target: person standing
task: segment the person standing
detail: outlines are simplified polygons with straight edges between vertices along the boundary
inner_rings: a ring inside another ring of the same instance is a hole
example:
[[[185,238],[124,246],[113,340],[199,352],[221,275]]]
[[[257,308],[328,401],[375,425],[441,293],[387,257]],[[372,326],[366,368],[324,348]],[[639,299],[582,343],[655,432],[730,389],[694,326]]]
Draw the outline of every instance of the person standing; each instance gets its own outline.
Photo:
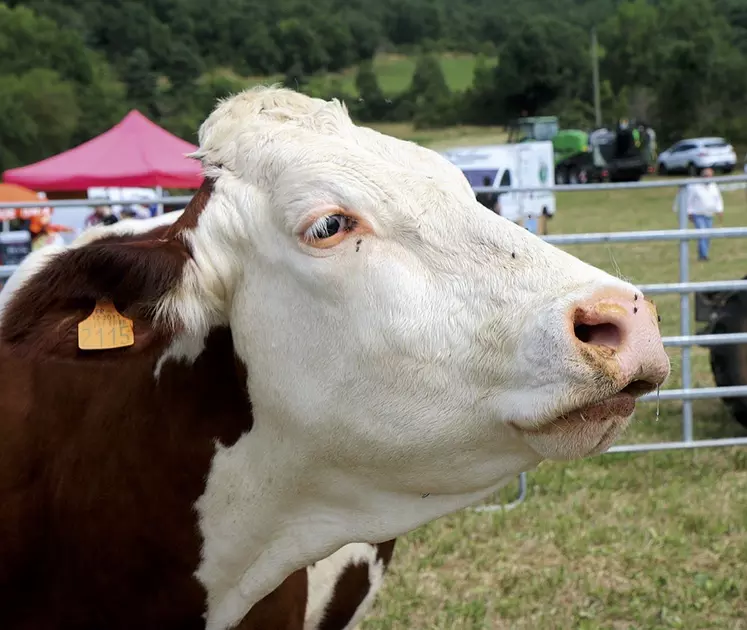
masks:
[[[52,224],[50,215],[46,214],[42,214],[31,217],[28,230],[31,236],[31,251],[35,251],[44,247],[51,245],[63,245],[66,243],[60,233],[74,233],[73,229],[66,226]]]
[[[524,217],[523,227],[533,234],[538,234],[539,228],[539,219],[531,214]]]
[[[689,219],[696,229],[709,229],[713,227],[714,217],[718,217],[719,223],[723,226],[723,218],[724,204],[720,189],[715,182],[701,182],[688,185],[678,191],[673,208],[674,212],[679,212],[680,208],[684,205]],[[698,241],[698,260],[703,261],[709,261],[710,238],[702,236]],[[713,177],[713,169],[706,168],[700,172],[703,179]]]
[[[86,218],[84,225],[85,229],[97,225],[109,225],[118,222],[118,218],[110,207],[105,205],[100,205],[95,207],[93,213]]]

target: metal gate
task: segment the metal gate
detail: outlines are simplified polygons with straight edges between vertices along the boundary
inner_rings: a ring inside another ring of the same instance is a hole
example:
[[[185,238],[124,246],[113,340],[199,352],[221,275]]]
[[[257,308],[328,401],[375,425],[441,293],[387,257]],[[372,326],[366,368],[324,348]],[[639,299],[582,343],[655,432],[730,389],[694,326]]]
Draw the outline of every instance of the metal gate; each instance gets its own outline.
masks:
[[[739,280],[704,282],[689,282],[689,242],[706,235],[710,238],[747,238],[747,227],[731,228],[714,228],[706,230],[689,229],[685,207],[679,207],[679,229],[667,230],[554,235],[541,238],[555,245],[603,244],[641,242],[679,241],[679,275],[677,283],[646,284],[637,285],[646,296],[676,294],[680,296],[680,336],[663,337],[664,347],[677,347],[681,349],[682,389],[667,389],[640,397],[641,402],[681,400],[682,404],[682,440],[673,442],[637,443],[614,446],[604,453],[624,453],[716,447],[747,446],[747,437],[700,440],[693,440],[693,414],[692,401],[700,399],[742,397],[747,396],[747,384],[729,387],[692,388],[691,347],[696,346],[707,347],[747,343],[747,332],[727,334],[694,335],[691,329],[690,295],[703,292],[747,290],[747,280]],[[552,189],[558,193],[683,187],[690,183],[703,183],[701,178],[649,181],[630,183],[556,186]],[[527,472],[519,476],[518,497],[510,503],[476,506],[475,511],[495,511],[512,509],[524,501],[527,495]],[[708,180],[724,185],[725,189],[746,187],[747,176],[715,177]],[[513,189],[518,193],[529,192],[536,189]],[[476,193],[490,189],[476,188]],[[492,189],[498,193],[505,189]]]

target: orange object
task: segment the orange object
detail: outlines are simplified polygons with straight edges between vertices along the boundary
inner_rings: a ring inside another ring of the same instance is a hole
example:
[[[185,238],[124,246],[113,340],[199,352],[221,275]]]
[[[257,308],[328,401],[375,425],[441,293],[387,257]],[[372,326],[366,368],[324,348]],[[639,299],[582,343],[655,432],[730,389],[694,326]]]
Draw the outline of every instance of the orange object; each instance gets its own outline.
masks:
[[[93,313],[78,324],[78,347],[83,350],[104,350],[132,346],[134,342],[133,321],[119,313],[111,301],[102,300],[96,303]]]
[[[44,228],[48,232],[75,232],[72,228],[65,226],[53,224],[51,222],[51,217],[47,215],[37,215],[30,218],[29,231],[33,234],[39,234]]]
[[[38,193],[25,187],[14,184],[0,183],[0,203],[13,202],[31,202],[44,201],[45,197],[42,193]],[[39,216],[51,216],[52,212],[51,207],[40,205],[39,207],[27,208],[6,208],[0,209],[0,221],[19,219],[27,219]]]
[[[49,219],[39,216],[34,216],[36,217],[31,217],[29,225],[29,231],[33,234],[37,234],[49,223]]]

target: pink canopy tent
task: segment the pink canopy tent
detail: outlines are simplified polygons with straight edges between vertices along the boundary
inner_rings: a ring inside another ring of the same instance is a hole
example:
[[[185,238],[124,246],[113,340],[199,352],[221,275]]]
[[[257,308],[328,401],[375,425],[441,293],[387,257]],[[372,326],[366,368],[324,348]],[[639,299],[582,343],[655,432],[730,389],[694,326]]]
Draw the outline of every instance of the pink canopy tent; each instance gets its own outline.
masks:
[[[54,191],[79,191],[98,186],[125,187],[152,187],[198,189],[203,179],[200,162],[185,155],[194,151],[197,147],[173,135],[152,122],[136,110],[132,110],[116,125],[102,134],[70,150],[28,166],[8,170],[3,173],[3,182],[18,184],[35,190]]]

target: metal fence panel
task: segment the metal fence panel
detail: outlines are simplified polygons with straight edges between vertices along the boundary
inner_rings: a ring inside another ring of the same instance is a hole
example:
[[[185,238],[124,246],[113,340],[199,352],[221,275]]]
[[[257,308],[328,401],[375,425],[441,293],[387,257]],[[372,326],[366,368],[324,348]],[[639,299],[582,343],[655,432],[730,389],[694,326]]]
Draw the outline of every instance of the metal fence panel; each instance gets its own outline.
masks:
[[[556,245],[603,244],[650,241],[678,241],[679,275],[677,283],[639,285],[640,290],[647,295],[678,294],[680,298],[680,336],[663,338],[665,347],[679,347],[681,351],[682,388],[663,390],[642,396],[640,402],[682,401],[682,440],[674,442],[627,444],[613,446],[606,453],[626,453],[737,446],[747,446],[747,438],[730,438],[703,440],[693,440],[693,400],[741,397],[747,396],[747,384],[727,387],[692,388],[691,346],[705,347],[743,343],[747,343],[747,332],[721,335],[691,335],[690,294],[707,292],[747,290],[747,280],[689,282],[689,241],[704,236],[712,238],[747,238],[747,227],[704,230],[689,229],[686,208],[680,207],[678,215],[678,230],[645,231],[587,234],[571,234],[544,236],[543,240]],[[699,177],[680,180],[643,181],[634,183],[561,186],[550,188],[555,192],[574,192],[623,190],[680,187],[703,180]],[[526,498],[526,472],[520,475],[520,490],[517,498],[505,506],[500,504],[479,506],[478,511],[492,511],[514,508]],[[708,178],[718,183],[723,190],[743,189],[747,183],[747,175],[733,177]],[[517,192],[516,189],[475,188],[475,192]],[[518,192],[532,192],[548,189],[523,189]]]

